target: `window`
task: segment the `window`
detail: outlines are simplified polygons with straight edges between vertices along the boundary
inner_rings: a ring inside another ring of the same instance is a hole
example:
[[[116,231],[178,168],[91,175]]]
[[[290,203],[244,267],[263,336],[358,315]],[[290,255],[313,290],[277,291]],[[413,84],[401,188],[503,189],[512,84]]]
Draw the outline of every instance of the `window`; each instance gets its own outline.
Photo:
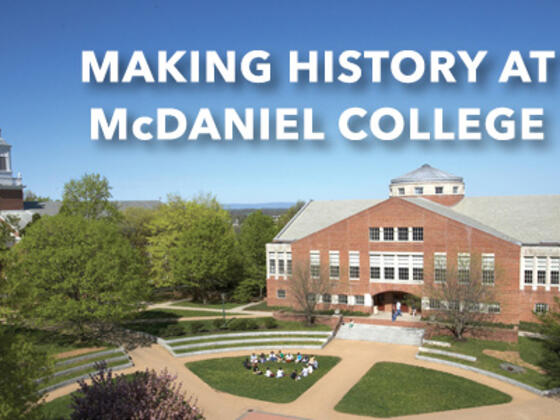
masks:
[[[450,310],[459,310],[460,308],[460,306],[459,301],[455,300],[448,301],[446,307]]]
[[[499,303],[492,303],[488,304],[488,313],[492,313],[495,314],[500,313],[501,308]]]
[[[277,298],[283,299],[286,298],[286,291],[281,289],[278,289],[277,292]]]
[[[6,155],[2,155],[1,157],[0,155],[0,170],[3,171],[7,171],[8,169],[8,158]]]
[[[423,268],[413,268],[413,280],[418,281],[422,281],[423,279]]]
[[[307,301],[310,303],[315,303],[317,298],[317,296],[313,293],[308,293],[307,296]]]
[[[419,195],[422,195],[423,193],[423,187],[416,187],[414,188],[415,194]]]
[[[458,186],[453,186],[453,193],[456,194],[457,194],[459,190]]]
[[[339,251],[329,251],[329,277],[333,279],[338,279],[340,275],[340,264]]]
[[[370,254],[369,259],[370,257],[370,280],[380,280],[381,276],[381,255],[379,254]]]
[[[412,255],[413,278],[413,280],[418,281],[423,281],[423,255]]]
[[[537,283],[540,284],[545,284],[546,282],[547,257],[537,257]]]
[[[409,281],[409,272],[410,256],[408,255],[397,255],[398,274],[399,280]]]
[[[560,258],[556,257],[551,257],[550,260],[550,281],[552,285],[558,285],[560,282]]]
[[[430,309],[434,310],[438,310],[441,308],[441,304],[439,300],[431,298],[429,300],[429,305]]]
[[[384,276],[385,280],[394,280],[395,271],[394,267],[385,267],[384,270]]]
[[[409,280],[409,268],[399,267],[398,271],[399,275],[399,280]]]
[[[401,187],[397,189],[399,190],[398,191],[399,195],[404,195],[405,193],[405,188]]]
[[[280,275],[284,275],[285,273],[285,264],[284,255],[283,253],[279,253],[278,266],[278,274]]]
[[[354,280],[359,279],[360,275],[360,255],[358,251],[350,251],[349,254],[349,276],[351,280]]]
[[[457,258],[458,278],[459,283],[468,283],[470,280],[470,253],[459,253]]]
[[[323,303],[331,303],[332,299],[330,294],[327,293],[322,295],[322,299]]]
[[[423,227],[413,227],[412,231],[413,235],[413,241],[423,241]]]
[[[435,193],[438,194],[442,194],[443,192],[443,187],[441,186],[436,186],[435,189]]]
[[[365,301],[364,296],[362,295],[355,295],[355,304],[358,305],[364,305]]]
[[[533,257],[524,257],[524,283],[527,284],[532,284],[533,282],[533,275],[534,261]]]
[[[379,241],[380,239],[380,228],[378,227],[370,227],[369,230],[369,240],[372,241]]]
[[[495,280],[495,258],[494,254],[482,254],[482,284],[494,284]]]
[[[544,303],[536,303],[534,309],[535,312],[538,313],[544,313],[548,312],[548,304]]]
[[[292,275],[292,254],[291,252],[287,252],[286,271],[286,272],[288,276]]]
[[[408,241],[408,227],[399,227],[398,230],[398,240],[401,241]]]
[[[269,273],[271,274],[275,274],[276,272],[276,256],[274,252],[270,252],[269,255]]]
[[[310,251],[310,273],[312,277],[319,277],[320,273],[320,252],[318,251]]]
[[[384,227],[383,230],[383,237],[384,241],[393,241],[394,239],[394,231],[393,227]]]
[[[446,253],[434,253],[434,281],[440,283],[446,281]]]
[[[347,299],[347,295],[343,294],[339,294],[338,297],[338,303],[341,304],[347,304],[348,300]]]
[[[384,275],[384,279],[387,280],[394,280],[395,278],[395,272],[396,260],[395,255],[389,254],[384,254],[383,257]]]

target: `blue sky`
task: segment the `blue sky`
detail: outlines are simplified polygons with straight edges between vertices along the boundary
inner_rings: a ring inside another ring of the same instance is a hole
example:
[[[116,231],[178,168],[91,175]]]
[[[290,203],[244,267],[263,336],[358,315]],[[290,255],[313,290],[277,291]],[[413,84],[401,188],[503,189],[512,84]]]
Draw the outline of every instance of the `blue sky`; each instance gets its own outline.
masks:
[[[201,191],[214,193],[225,203],[386,197],[389,180],[426,163],[465,177],[469,196],[559,193],[557,169],[560,148],[558,64],[552,67],[548,85],[499,85],[496,81],[509,50],[554,49],[559,36],[560,7],[556,1],[476,1],[464,2],[434,1],[247,1],[229,2],[199,1],[106,1],[84,2],[54,1],[1,2],[0,9],[0,124],[5,139],[13,145],[13,169],[23,174],[25,184],[36,193],[60,198],[64,182],[88,172],[97,172],[109,178],[116,199],[159,199],[173,192],[189,197]],[[153,115],[157,107],[175,107],[192,114],[201,107],[210,107],[217,116],[226,107],[262,107],[314,107],[328,138],[324,143],[214,143],[201,139],[195,144],[182,141],[171,144],[138,142],[114,143],[93,142],[89,139],[90,107],[126,107],[136,115]],[[454,113],[459,106],[473,106],[488,110],[496,106],[523,107],[545,107],[546,141],[501,143],[494,141],[415,144],[405,139],[389,144],[370,139],[356,145],[342,138],[337,129],[337,117],[346,107],[361,106],[369,110],[388,105],[405,111],[414,106],[428,112],[438,106]],[[396,83],[347,85],[289,85],[288,80],[288,50],[387,50],[414,49],[425,54],[431,50],[488,50],[488,70],[480,84],[402,86]],[[81,50],[91,50],[101,53],[112,48],[125,56],[138,48],[155,57],[157,50],[237,50],[264,49],[272,53],[274,83],[266,87],[242,83],[233,86],[223,85],[98,86],[81,84]]]

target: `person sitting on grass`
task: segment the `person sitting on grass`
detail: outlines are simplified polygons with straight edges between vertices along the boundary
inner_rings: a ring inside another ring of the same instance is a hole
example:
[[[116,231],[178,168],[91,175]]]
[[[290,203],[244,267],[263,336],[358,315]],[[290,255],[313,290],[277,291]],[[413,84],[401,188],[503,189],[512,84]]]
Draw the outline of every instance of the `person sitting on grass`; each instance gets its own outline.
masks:
[[[287,363],[291,363],[294,359],[294,357],[292,353],[290,352],[291,353],[286,354],[285,358],[285,362]]]
[[[270,361],[274,362],[277,361],[277,357],[274,352],[275,351],[271,351],[269,355],[267,360]]]
[[[313,363],[312,361],[312,365],[314,369],[314,370],[318,369],[319,364],[318,360],[314,358]]]
[[[252,373],[255,375],[261,375],[263,374],[262,371],[259,370],[257,366],[254,366],[253,369]]]
[[[285,356],[283,352],[281,351],[283,350],[279,350],[278,353],[278,361],[280,362],[284,362],[285,360]]]
[[[246,358],[243,362],[244,369],[245,368],[249,370],[251,369],[251,363],[249,362],[249,358]]]
[[[298,375],[297,370],[293,369],[295,370],[291,373],[290,378],[293,380],[298,380],[302,378]]]
[[[276,374],[276,378],[281,378],[285,376],[283,369],[280,367],[277,372]]]
[[[306,355],[304,355],[301,361],[303,363],[307,364],[309,361],[309,357]]]
[[[296,356],[295,363],[298,363],[302,361],[302,355],[298,352]]]
[[[307,367],[302,368],[301,377],[307,377],[309,373],[309,371]]]
[[[261,353],[258,360],[260,364],[261,363],[262,364],[266,362],[266,357],[264,353]]]
[[[307,365],[308,373],[311,374],[312,374],[314,370],[312,365],[310,363]]]
[[[265,376],[269,378],[273,378],[274,376],[274,375],[269,367],[267,367],[265,372]]]
[[[253,365],[258,363],[258,358],[255,353],[252,353],[250,357],[250,360]]]

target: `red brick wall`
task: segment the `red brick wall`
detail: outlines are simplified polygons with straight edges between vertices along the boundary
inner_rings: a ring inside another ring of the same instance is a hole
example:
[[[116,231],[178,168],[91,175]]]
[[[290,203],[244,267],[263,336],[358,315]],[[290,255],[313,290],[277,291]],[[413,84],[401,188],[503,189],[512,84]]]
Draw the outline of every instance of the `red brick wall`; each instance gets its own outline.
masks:
[[[328,250],[340,250],[341,278],[332,293],[359,294],[375,294],[388,291],[397,291],[422,296],[424,285],[412,285],[369,282],[369,251],[396,252],[424,252],[424,283],[432,282],[433,277],[433,256],[435,252],[446,252],[449,266],[456,265],[456,257],[458,252],[469,252],[473,255],[484,253],[495,253],[497,280],[495,287],[497,300],[501,305],[501,314],[496,316],[496,322],[517,323],[520,318],[519,269],[520,250],[519,246],[424,209],[400,198],[394,197],[311,235],[292,243],[292,252],[293,264],[309,264],[309,250],[319,250],[321,254],[321,265],[328,266]],[[424,227],[424,242],[369,242],[369,227],[385,227],[383,226],[402,227]],[[268,305],[290,305],[289,284],[287,280],[267,279]],[[348,251],[360,251],[360,273],[361,277],[359,281],[348,281]],[[276,289],[287,289],[288,295],[287,299],[276,299]]]
[[[513,329],[497,328],[484,328],[468,331],[465,335],[465,337],[485,340],[500,341],[515,343],[518,343],[518,328],[514,327]],[[439,336],[452,336],[453,334],[448,330],[433,324],[426,324],[424,338],[429,339]]]
[[[24,206],[23,205],[23,190],[19,189],[15,190],[8,189],[10,190],[0,190],[0,210],[23,210]]]

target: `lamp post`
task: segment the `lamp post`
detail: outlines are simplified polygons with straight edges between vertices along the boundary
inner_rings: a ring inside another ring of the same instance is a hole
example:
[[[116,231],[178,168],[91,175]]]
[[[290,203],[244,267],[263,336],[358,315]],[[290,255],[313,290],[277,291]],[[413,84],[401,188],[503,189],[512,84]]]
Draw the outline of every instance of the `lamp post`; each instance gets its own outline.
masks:
[[[223,324],[224,329],[226,325],[225,310],[225,298],[226,294],[225,293],[221,293],[222,305],[222,310]]]

